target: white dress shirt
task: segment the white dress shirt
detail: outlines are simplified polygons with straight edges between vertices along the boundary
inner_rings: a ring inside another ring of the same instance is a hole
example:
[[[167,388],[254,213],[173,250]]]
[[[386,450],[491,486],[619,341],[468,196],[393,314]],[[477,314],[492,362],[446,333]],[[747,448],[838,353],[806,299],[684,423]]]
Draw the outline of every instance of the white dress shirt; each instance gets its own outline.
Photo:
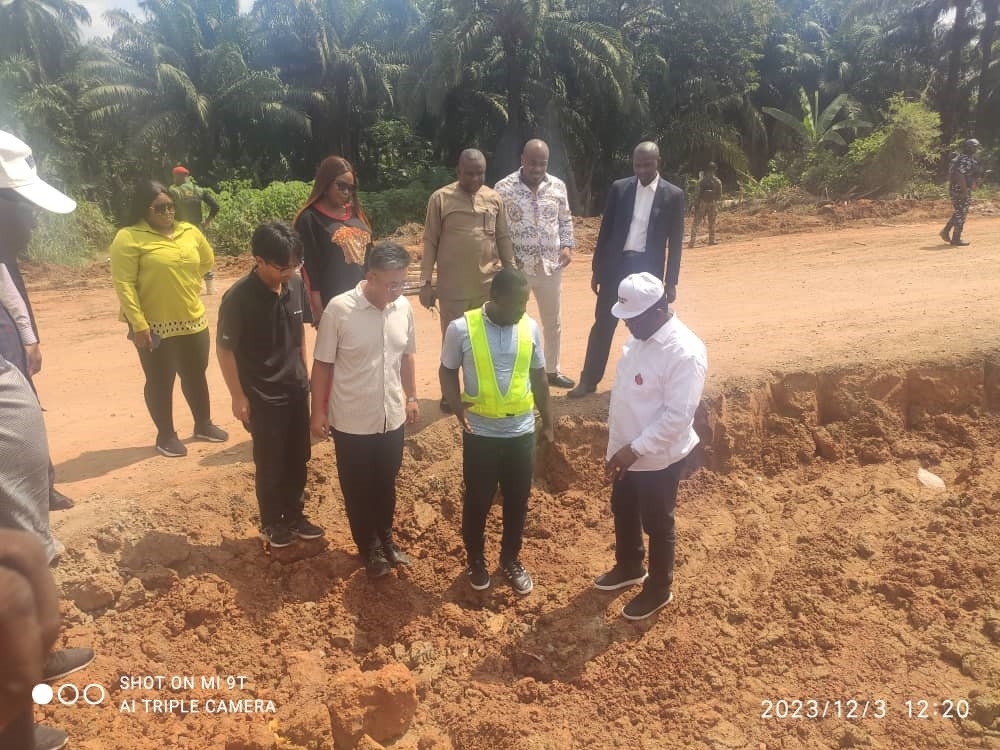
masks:
[[[658,172],[648,185],[643,185],[637,178],[636,187],[636,193],[633,212],[629,229],[623,249],[627,252],[645,252],[647,232],[651,211],[659,180]]]
[[[685,457],[700,442],[692,424],[700,402],[707,370],[707,355],[704,343],[675,316],[644,341],[631,336],[625,343],[611,394],[609,413],[609,439],[606,457],[610,458],[628,444],[639,456],[629,471],[654,471],[664,469]]]

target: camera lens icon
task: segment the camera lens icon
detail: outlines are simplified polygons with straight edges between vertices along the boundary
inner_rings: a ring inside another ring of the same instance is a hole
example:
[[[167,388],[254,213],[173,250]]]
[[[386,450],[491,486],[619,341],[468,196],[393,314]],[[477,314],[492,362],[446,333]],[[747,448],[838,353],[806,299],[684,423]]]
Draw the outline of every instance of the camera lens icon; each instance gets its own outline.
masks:
[[[48,705],[56,699],[61,706],[72,706],[81,703],[91,706],[98,706],[107,701],[107,692],[101,684],[93,683],[80,687],[72,683],[65,683],[58,686],[56,690],[44,683],[39,683],[32,688],[32,699],[36,705]]]

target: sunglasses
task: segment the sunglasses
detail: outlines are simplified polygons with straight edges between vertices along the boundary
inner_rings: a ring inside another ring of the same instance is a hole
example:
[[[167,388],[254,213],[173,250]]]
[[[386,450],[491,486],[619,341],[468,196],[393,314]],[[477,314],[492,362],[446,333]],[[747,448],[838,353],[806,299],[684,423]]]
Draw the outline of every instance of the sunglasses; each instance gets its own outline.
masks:
[[[332,184],[336,187],[343,192],[351,193],[351,194],[355,193],[357,189],[356,185],[339,180],[334,180]]]
[[[150,209],[154,214],[161,215],[174,214],[176,211],[175,207],[172,203],[170,204],[150,205]]]

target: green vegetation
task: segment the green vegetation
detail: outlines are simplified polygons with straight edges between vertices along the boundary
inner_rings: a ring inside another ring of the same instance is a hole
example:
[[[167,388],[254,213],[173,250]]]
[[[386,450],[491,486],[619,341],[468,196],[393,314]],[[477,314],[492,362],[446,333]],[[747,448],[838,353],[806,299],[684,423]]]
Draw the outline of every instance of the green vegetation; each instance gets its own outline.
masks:
[[[96,202],[108,216],[120,217],[134,179],[166,176],[179,161],[227,201],[213,233],[225,252],[243,245],[248,222],[289,212],[321,159],[334,152],[351,159],[378,233],[420,216],[422,195],[449,177],[461,148],[476,146],[488,153],[490,182],[515,169],[521,142],[536,135],[552,145],[551,170],[566,180],[575,213],[598,212],[610,181],[629,172],[629,154],[635,143],[648,137],[661,143],[664,175],[684,186],[712,159],[731,192],[738,182],[747,194],[779,192],[789,187],[831,197],[925,194],[940,178],[947,150],[973,134],[986,145],[982,167],[1000,172],[1000,44],[996,35],[1000,0],[667,0],[663,3],[592,0],[266,0],[241,15],[238,0],[144,0],[137,16],[118,9],[104,14],[112,36],[83,43],[79,32],[90,18],[75,0],[0,1],[0,126],[30,140],[44,172],[78,198]]]
[[[99,207],[94,202],[80,201],[74,213],[63,215],[41,212],[28,249],[29,259],[39,262],[71,266],[82,266],[91,262],[110,245],[116,230]]]

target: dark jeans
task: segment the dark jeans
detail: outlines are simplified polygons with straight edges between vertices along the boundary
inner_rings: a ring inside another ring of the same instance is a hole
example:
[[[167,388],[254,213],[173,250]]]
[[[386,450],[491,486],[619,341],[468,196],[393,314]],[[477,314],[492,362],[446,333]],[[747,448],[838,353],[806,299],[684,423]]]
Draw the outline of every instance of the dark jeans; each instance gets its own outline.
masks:
[[[270,405],[258,399],[251,399],[249,424],[253,442],[253,455],[256,467],[255,484],[262,528],[295,521],[303,516],[303,493],[306,482],[306,466],[311,454],[308,396],[305,391],[295,396],[288,404],[279,406]]]
[[[396,502],[396,479],[402,463],[404,426],[389,432],[365,435],[356,435],[333,430],[337,469],[352,535],[362,557],[392,540],[392,531]]]
[[[616,547],[616,561],[620,566],[632,569],[641,568],[645,555],[643,531],[649,535],[649,576],[644,587],[663,593],[669,591],[672,584],[676,542],[674,513],[679,483],[685,461],[683,459],[659,471],[628,471],[613,484],[611,502],[615,525]]]
[[[206,329],[197,333],[164,338],[153,351],[139,350],[139,357],[146,379],[144,394],[147,407],[158,432],[158,439],[169,437],[175,433],[173,418],[173,392],[176,376],[180,376],[182,392],[192,412],[196,426],[211,423],[209,394],[206,376],[210,343],[209,331]]]
[[[606,369],[612,343],[619,319],[612,315],[611,309],[618,300],[618,287],[622,279],[631,274],[650,270],[644,253],[623,254],[618,264],[617,273],[602,275],[595,307],[595,320],[589,335],[584,365],[580,378],[580,383],[594,388],[603,379]],[[654,276],[662,277],[662,268],[659,273],[652,272]]]
[[[533,475],[535,438],[534,433],[510,438],[486,437],[463,432],[463,474],[465,486],[462,522],[462,535],[469,563],[484,556],[486,522],[498,485],[503,497],[503,531],[501,545],[501,561],[516,559],[520,553]]]
[[[4,730],[0,731],[0,747],[4,750],[34,750],[35,745],[34,738],[33,708],[29,707],[14,718]]]

